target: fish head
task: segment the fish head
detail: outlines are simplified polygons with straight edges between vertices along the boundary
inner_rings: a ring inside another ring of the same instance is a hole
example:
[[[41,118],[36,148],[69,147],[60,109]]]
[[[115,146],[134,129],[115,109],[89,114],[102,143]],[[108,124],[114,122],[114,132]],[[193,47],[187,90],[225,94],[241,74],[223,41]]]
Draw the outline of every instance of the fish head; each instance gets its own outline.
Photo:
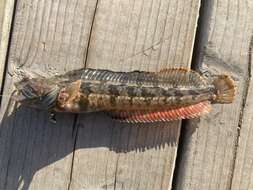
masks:
[[[22,104],[27,106],[36,108],[41,109],[49,109],[55,105],[60,89],[54,82],[49,80],[50,79],[42,78],[36,78],[28,79],[30,78],[25,78],[20,81],[16,83],[15,84],[17,95],[14,95],[13,99]]]

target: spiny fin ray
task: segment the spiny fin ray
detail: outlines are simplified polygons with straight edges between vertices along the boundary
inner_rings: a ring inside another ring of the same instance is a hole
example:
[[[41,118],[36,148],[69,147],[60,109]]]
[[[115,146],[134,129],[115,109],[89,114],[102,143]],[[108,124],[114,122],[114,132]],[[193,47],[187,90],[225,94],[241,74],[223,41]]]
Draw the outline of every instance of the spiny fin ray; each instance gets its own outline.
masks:
[[[170,121],[182,119],[190,119],[195,118],[208,113],[211,111],[211,105],[209,101],[205,101],[196,104],[177,108],[171,109],[167,109],[156,111],[133,111],[129,112],[125,111],[119,111],[111,112],[111,115],[113,119],[123,122],[134,123],[144,123],[149,122],[166,121]]]
[[[161,86],[170,87],[199,87],[206,86],[207,84],[206,80],[198,73],[194,71],[183,68],[170,68],[168,69],[164,69],[158,72],[145,72],[141,71],[123,72],[115,72],[107,70],[85,69],[84,68],[82,76],[81,75],[82,80],[93,80],[107,82],[113,82],[122,84],[143,85]]]
[[[207,85],[207,81],[198,73],[195,71],[189,69],[183,68],[170,68],[168,69],[164,69],[157,73],[157,74],[161,79],[164,83],[168,83],[172,86],[189,86],[196,87],[205,86]]]

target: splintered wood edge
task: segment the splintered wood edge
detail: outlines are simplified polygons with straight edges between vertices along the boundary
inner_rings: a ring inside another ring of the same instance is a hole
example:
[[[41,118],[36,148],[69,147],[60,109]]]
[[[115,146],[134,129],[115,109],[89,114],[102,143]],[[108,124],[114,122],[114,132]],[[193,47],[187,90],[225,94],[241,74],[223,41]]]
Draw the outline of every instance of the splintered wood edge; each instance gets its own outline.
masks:
[[[243,112],[242,122],[240,132],[240,136],[236,153],[236,157],[233,175],[232,181],[232,185],[231,189],[233,190],[242,189],[252,189],[253,187],[253,180],[251,176],[253,175],[253,171],[251,166],[253,159],[253,146],[252,142],[253,138],[252,133],[253,135],[253,103],[252,99],[253,93],[253,81],[251,81],[249,89],[248,97],[246,101],[246,103]]]
[[[247,89],[248,87],[247,94],[247,99],[245,100],[245,104],[242,111],[243,112],[240,131],[240,135],[238,139],[238,146],[236,152],[235,164],[234,168],[232,181],[231,188],[232,190],[243,189],[252,189],[253,187],[253,181],[252,177],[253,173],[252,167],[249,167],[250,163],[251,165],[253,161],[253,143],[252,145],[253,138],[252,133],[253,135],[253,103],[252,99],[253,95],[253,80],[251,76],[249,79],[250,80]],[[252,33],[250,48],[251,60],[249,60],[252,64],[253,62],[253,56],[252,58],[253,50],[253,35]],[[251,69],[250,67],[251,73],[253,70],[253,66],[251,63]]]

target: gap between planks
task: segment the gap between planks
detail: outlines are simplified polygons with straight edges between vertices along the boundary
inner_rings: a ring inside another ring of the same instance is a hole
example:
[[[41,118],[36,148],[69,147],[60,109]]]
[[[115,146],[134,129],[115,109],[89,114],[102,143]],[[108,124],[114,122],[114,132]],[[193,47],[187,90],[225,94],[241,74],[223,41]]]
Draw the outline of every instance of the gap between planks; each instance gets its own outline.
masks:
[[[76,131],[74,137],[74,144],[72,158],[71,166],[70,171],[70,177],[68,185],[68,190],[72,189],[71,188],[71,185],[73,172],[74,162],[76,147],[77,139],[78,137],[79,125],[77,125],[77,121],[79,116],[78,115],[77,113],[75,116],[74,122],[72,127],[74,132],[75,131]],[[87,49],[84,63],[84,67],[86,68],[88,55],[90,43],[92,30],[93,28],[94,23],[97,9],[98,3],[99,0],[96,0],[94,11],[94,13],[92,17],[92,20],[90,28],[89,36],[87,44]]]
[[[197,71],[202,72],[203,66],[203,52],[208,39],[209,28],[212,10],[213,2],[213,0],[208,1],[202,0],[200,2],[199,15],[197,25],[196,34],[194,42],[194,46],[192,56],[191,68]],[[177,176],[180,175],[180,164],[182,157],[181,157],[184,150],[182,146],[184,145],[186,137],[186,129],[188,124],[189,126],[189,120],[183,120],[182,124],[181,129],[178,148],[176,162],[175,167],[172,184],[172,189],[176,188],[177,183],[180,183],[180,181],[177,181]],[[191,132],[194,133],[194,131]]]

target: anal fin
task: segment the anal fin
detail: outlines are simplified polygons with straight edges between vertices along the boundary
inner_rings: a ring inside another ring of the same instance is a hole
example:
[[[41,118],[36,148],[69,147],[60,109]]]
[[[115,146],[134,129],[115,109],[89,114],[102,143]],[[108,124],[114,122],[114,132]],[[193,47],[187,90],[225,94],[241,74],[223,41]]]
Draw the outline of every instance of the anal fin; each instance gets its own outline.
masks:
[[[117,111],[111,112],[111,115],[113,119],[123,122],[134,123],[144,123],[162,121],[170,121],[184,119],[190,119],[198,117],[208,113],[211,111],[211,105],[209,101],[206,101],[191,105],[175,108],[170,108],[161,110],[151,111],[130,111],[132,112],[124,111]]]

